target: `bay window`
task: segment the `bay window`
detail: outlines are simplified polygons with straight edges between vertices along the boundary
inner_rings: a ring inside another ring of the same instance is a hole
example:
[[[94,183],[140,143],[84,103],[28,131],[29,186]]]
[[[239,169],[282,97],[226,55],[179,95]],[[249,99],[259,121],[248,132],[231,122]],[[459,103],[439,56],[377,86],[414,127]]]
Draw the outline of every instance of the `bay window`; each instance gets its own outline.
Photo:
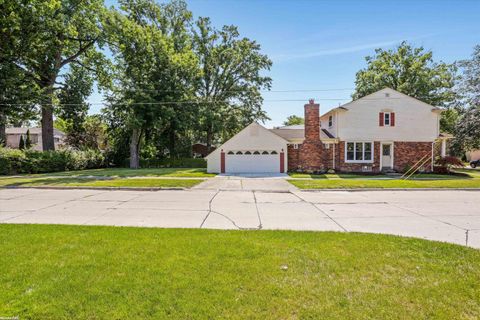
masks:
[[[345,162],[352,162],[369,163],[373,162],[373,142],[346,142],[345,154]]]

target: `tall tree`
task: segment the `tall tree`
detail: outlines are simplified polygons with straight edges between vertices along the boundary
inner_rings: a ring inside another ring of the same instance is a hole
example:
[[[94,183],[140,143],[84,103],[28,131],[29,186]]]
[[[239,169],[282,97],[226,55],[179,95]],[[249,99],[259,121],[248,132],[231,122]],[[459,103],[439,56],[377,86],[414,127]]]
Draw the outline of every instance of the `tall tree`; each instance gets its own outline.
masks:
[[[375,49],[375,55],[366,57],[367,67],[357,72],[355,81],[356,87],[352,98],[357,99],[384,88],[389,87],[403,93],[433,105],[447,107],[455,100],[455,94],[452,89],[455,84],[455,66],[441,62],[434,62],[432,51],[427,51],[422,47],[414,48],[406,42],[402,42],[396,49],[392,50]]]
[[[52,0],[35,0],[27,1],[7,0],[6,15],[18,16],[16,28],[12,29],[13,47],[28,48],[28,50],[20,50],[18,55],[10,62],[33,80],[41,91],[42,96],[41,105],[42,141],[44,150],[54,150],[53,126],[54,98],[59,82],[59,77],[72,64],[79,64],[87,68],[93,65],[99,67],[105,65],[103,57],[97,46],[103,46],[103,35],[102,20],[106,10],[102,0],[66,0],[62,1]]]
[[[460,117],[455,128],[454,133],[455,138],[452,144],[452,148],[453,152],[459,155],[466,151],[474,149],[480,149],[480,45],[476,45],[474,49],[471,59],[463,60],[458,63],[461,71],[461,80],[459,86],[459,90],[461,94],[462,98],[459,102],[462,107]]]
[[[305,118],[294,115],[290,115],[292,116],[288,116],[286,121],[285,121],[282,123],[286,126],[295,125],[300,125],[304,124],[304,119]]]
[[[189,85],[197,64],[193,53],[188,46],[178,45],[165,29],[167,21],[163,13],[165,8],[150,0],[122,0],[121,5],[121,12],[117,12],[110,22],[112,39],[109,41],[115,44],[111,49],[116,60],[116,87],[109,99],[109,106],[105,111],[106,116],[110,123],[124,128],[130,135],[130,168],[139,168],[140,145],[146,134],[154,128],[167,128],[170,119],[174,117],[176,112],[173,107],[180,101],[188,100],[189,94]]]
[[[239,32],[235,26],[225,26],[219,31],[212,26],[209,18],[199,18],[194,33],[194,49],[200,61],[201,74],[197,83],[197,96],[200,102],[198,116],[199,127],[205,134],[205,139],[208,147],[212,146],[212,142],[222,134],[230,135],[248,123],[257,120],[263,121],[269,118],[261,108],[263,100],[260,91],[271,87],[271,78],[261,75],[265,70],[269,70],[272,64],[271,60],[265,55],[260,53],[260,44],[247,38],[240,38]]]

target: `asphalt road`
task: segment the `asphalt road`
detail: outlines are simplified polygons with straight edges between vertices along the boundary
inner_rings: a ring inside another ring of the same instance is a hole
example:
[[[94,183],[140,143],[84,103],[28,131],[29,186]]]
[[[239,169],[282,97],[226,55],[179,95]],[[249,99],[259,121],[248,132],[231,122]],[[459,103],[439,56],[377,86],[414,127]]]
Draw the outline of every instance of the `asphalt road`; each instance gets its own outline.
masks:
[[[448,242],[480,248],[480,191],[364,191],[358,192],[336,191],[304,192],[293,189],[261,190],[243,188],[238,190],[220,190],[213,188],[202,188],[183,191],[171,190],[151,191],[62,190],[28,189],[0,189],[0,223],[27,223],[130,226],[175,228],[252,229],[275,229],[383,233],[415,237]]]

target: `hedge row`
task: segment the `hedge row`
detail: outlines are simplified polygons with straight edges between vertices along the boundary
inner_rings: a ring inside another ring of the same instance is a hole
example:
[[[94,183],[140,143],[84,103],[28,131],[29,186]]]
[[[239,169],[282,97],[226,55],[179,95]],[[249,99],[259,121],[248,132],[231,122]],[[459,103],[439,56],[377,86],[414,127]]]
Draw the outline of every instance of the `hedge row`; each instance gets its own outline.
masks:
[[[201,158],[167,158],[163,159],[140,159],[140,167],[143,168],[171,168],[169,167],[176,168],[206,168],[207,164],[206,160]],[[129,159],[126,159],[124,166],[129,168]]]
[[[42,151],[25,150],[25,151],[14,149],[4,148],[0,148],[0,174],[6,175],[28,173],[43,173],[86,169],[101,168],[106,166],[105,156],[100,152],[95,150],[77,151],[72,150]]]

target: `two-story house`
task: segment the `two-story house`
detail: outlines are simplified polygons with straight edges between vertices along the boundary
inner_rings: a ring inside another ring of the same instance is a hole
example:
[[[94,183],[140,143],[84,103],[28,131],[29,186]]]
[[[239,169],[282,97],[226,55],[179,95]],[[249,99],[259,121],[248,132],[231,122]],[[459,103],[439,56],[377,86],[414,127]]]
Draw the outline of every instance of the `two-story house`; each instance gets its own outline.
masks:
[[[320,106],[312,100],[304,106],[305,118],[305,125],[290,126],[268,129],[254,122],[206,157],[209,172],[230,173],[270,173],[290,171],[322,172],[332,169],[339,172],[367,172],[396,171],[401,172],[420,162],[422,171],[432,171],[435,156],[440,155],[444,156],[446,151],[446,140],[450,137],[440,134],[439,122],[442,109],[428,104],[389,88],[379,91],[336,108],[320,116]]]

